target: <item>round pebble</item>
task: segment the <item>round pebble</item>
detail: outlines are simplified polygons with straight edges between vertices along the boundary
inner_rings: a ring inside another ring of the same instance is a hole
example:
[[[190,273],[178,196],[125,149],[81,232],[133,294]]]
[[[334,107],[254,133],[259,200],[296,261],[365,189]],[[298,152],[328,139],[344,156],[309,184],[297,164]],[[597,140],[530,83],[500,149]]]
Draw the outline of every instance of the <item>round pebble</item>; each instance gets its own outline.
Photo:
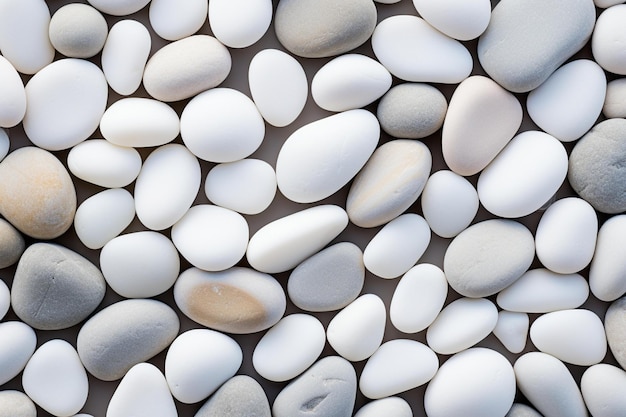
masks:
[[[586,405],[592,415],[600,417],[619,417],[626,407],[626,400],[621,394],[626,387],[626,373],[624,370],[612,365],[606,364],[598,364],[588,368],[583,374],[581,380],[581,391]]]
[[[0,269],[8,267],[18,262],[25,249],[25,242],[23,237],[18,230],[5,220],[0,218]],[[0,318],[4,315],[0,314]]]
[[[623,278],[626,271],[626,264],[621,254],[626,230],[626,215],[617,215],[607,220],[602,226],[599,231],[595,253],[591,263],[589,274],[589,282],[590,288],[595,297],[603,301],[612,301],[622,296],[626,291],[626,284]]]
[[[413,0],[413,4],[420,15],[430,24],[435,28],[450,37],[460,40],[466,41],[476,38],[485,31],[489,23],[491,15],[491,2],[488,0],[477,0],[469,2],[461,0],[447,0],[436,2],[430,2],[427,0]]]
[[[626,78],[619,78],[609,82],[607,85],[605,100],[602,111],[607,118],[622,118],[626,117]]]
[[[26,110],[26,95],[23,82],[18,73],[11,63],[4,57],[0,56],[0,90],[3,94],[0,98],[0,128],[8,128],[13,127],[20,123],[24,117]]]
[[[237,375],[225,382],[204,404],[193,417],[210,417],[226,415],[231,412],[240,417],[271,417],[271,409],[266,395],[261,385],[254,379],[246,375]]]
[[[256,1],[251,3],[246,0],[215,0],[208,3],[208,18],[211,29],[216,38],[225,45],[232,48],[244,48],[252,45],[261,39],[268,29],[272,20],[272,4],[271,0]],[[243,9],[246,13],[241,13]]]
[[[50,41],[56,50],[67,57],[80,58],[89,58],[99,53],[102,49],[105,43],[108,33],[107,23],[105,19],[99,11],[89,5],[77,3],[70,3],[58,9],[51,18],[49,26],[49,33]]]
[[[591,45],[593,56],[597,63],[605,70],[617,74],[626,75],[626,55],[619,45],[626,40],[626,32],[622,24],[624,18],[626,18],[626,5],[615,5],[604,10],[599,16],[596,22],[591,41]]]
[[[376,417],[386,415],[397,417],[413,417],[413,413],[409,404],[403,399],[399,397],[389,397],[382,399],[371,401],[359,409],[355,415],[355,417]]]
[[[151,0],[87,0],[94,7],[104,13],[115,16],[123,16],[132,14],[140,10],[148,4]]]
[[[0,386],[8,382],[21,373],[34,352],[37,344],[37,337],[35,332],[31,327],[24,323],[19,321],[6,321],[0,323],[0,335],[3,342],[0,348]],[[0,416],[3,409],[4,408],[0,407]]]
[[[0,321],[4,318],[8,311],[10,307],[10,292],[8,287],[6,283],[2,280],[0,280]]]
[[[27,395],[17,390],[4,390],[0,392],[0,417],[37,417],[37,410],[35,405]]]
[[[155,33],[164,39],[171,41],[175,41],[192,35],[200,29],[206,21],[206,17],[208,12],[208,3],[203,0],[194,0],[181,3],[175,0],[151,0],[149,8],[149,18],[150,24]]]
[[[611,352],[622,368],[626,367],[626,333],[624,329],[623,323],[626,318],[626,297],[622,297],[611,303],[604,317],[604,324],[607,341]]]
[[[498,320],[494,329],[493,328],[493,333],[504,346],[508,350],[512,353],[521,353],[524,349],[526,345],[529,328],[529,317],[527,313],[514,312],[502,310],[498,314]]]

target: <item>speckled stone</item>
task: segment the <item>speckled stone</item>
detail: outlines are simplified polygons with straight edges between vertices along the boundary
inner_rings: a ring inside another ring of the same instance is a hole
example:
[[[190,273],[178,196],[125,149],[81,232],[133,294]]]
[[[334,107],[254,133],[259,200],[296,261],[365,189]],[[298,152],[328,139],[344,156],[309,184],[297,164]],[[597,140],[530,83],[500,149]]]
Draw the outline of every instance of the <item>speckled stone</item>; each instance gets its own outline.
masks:
[[[108,28],[106,20],[100,12],[89,5],[77,3],[71,3],[60,8],[55,12],[50,21],[49,30],[50,41],[54,48],[62,54],[68,57],[81,58],[89,58],[101,51],[105,43],[108,33]]]
[[[37,411],[35,405],[26,394],[16,390],[5,390],[0,392],[0,417],[37,417]]]
[[[531,407],[524,404],[518,403],[514,403],[509,411],[505,417],[543,417],[539,412],[535,410]]]
[[[269,403],[266,395],[260,384],[254,379],[246,375],[237,375],[226,382],[212,395],[198,411],[194,417],[223,417],[227,416],[248,417],[271,417],[271,412]]]
[[[626,368],[626,326],[623,325],[626,323],[626,296],[618,299],[610,305],[605,315],[604,322],[606,336],[609,347],[615,358],[622,368]]]
[[[17,229],[14,228],[10,223],[5,220],[0,218],[0,269],[8,267],[16,263],[19,259],[25,249],[25,243],[24,239]]]

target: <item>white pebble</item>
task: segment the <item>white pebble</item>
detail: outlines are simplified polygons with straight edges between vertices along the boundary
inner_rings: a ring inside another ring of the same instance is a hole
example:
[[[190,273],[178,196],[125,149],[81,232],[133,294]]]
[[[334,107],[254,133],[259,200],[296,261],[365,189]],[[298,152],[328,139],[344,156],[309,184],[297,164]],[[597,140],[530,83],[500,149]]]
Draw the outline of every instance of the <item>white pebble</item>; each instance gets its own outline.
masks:
[[[626,372],[622,369],[612,365],[602,363],[590,367],[583,373],[580,385],[584,401],[591,414],[595,417],[621,417],[626,409],[626,398],[623,394],[626,389]]]
[[[140,10],[148,4],[150,0],[87,0],[94,7],[104,13],[116,16],[130,15]]]
[[[607,118],[615,118],[626,117],[626,78],[618,78],[611,81],[607,84],[606,96],[602,111]]]
[[[213,0],[209,2],[208,17],[212,32],[218,40],[227,46],[233,48],[244,48],[252,45],[262,38],[268,29],[272,20],[272,4],[271,0],[259,0],[252,2],[245,0]]]
[[[382,416],[405,417],[413,417],[413,413],[410,406],[407,401],[399,397],[388,397],[381,399],[372,401],[366,404],[358,410],[354,417],[378,417]]]
[[[23,83],[17,71],[9,61],[0,55],[0,127],[9,128],[15,126],[21,122],[26,112],[26,95]]]
[[[206,21],[208,10],[208,3],[204,0],[189,0],[184,2],[180,2],[176,0],[152,0],[149,9],[149,16],[150,24],[155,33],[164,39],[171,41],[175,41],[194,34],[201,28]]]
[[[5,129],[1,128],[0,129],[0,162],[5,158],[9,151],[10,147],[10,140],[8,135]]]
[[[506,349],[513,353],[519,353],[523,351],[526,345],[529,327],[529,316],[525,313],[506,311],[503,310],[498,313],[498,320],[496,326],[493,331],[494,335],[499,339]]]
[[[591,46],[593,57],[598,64],[606,71],[621,75],[626,75],[626,52],[622,46],[626,39],[626,27],[622,24],[626,18],[626,5],[619,4],[608,8],[601,13],[597,19],[591,41]]]
[[[491,12],[491,2],[488,0],[440,0],[436,2],[432,2],[427,0],[413,0],[413,4],[420,15],[430,24],[438,30],[447,35],[456,39],[465,41],[477,38],[484,32],[490,22]]]
[[[591,263],[589,274],[589,283],[591,291],[595,297],[603,301],[612,301],[617,299],[626,293],[626,263],[624,262],[623,249],[626,244],[626,215],[616,215],[605,221],[598,233],[597,243],[594,256]]]
[[[0,340],[2,340],[0,347],[0,385],[3,385],[15,377],[22,371],[33,354],[35,350],[37,342],[36,333],[31,327],[24,323],[19,321],[8,321],[0,323]]]
[[[10,307],[10,292],[8,287],[6,283],[2,280],[0,280],[0,322],[4,318]]]

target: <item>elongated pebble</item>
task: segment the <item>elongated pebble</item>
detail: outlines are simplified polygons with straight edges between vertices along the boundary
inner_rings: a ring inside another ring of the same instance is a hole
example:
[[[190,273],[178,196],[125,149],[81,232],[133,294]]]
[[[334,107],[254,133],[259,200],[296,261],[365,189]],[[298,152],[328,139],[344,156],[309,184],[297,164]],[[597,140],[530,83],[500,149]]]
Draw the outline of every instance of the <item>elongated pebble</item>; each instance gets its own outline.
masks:
[[[383,415],[392,415],[395,417],[413,417],[413,413],[409,404],[403,399],[399,397],[390,397],[372,401],[366,404],[357,411],[354,417],[375,417]]]
[[[604,325],[608,344],[613,356],[623,369],[626,365],[626,333],[623,327],[623,323],[626,318],[626,297],[622,297],[612,302],[606,312],[604,319]]]
[[[0,280],[0,321],[4,318],[8,311],[10,307],[10,291],[6,283],[2,280]]]
[[[9,128],[14,126],[21,122],[24,117],[26,110],[26,95],[23,83],[17,71],[9,61],[4,57],[0,56],[0,128]]]
[[[423,0],[413,0],[413,4],[420,15],[430,24],[438,30],[455,39],[464,41],[476,38],[482,34],[486,29],[489,23],[491,15],[491,2],[487,0],[478,0],[467,2],[460,0],[447,0],[434,3]]]
[[[514,403],[509,411],[505,417],[544,417],[540,413],[533,408],[525,404],[521,403]]]
[[[606,9],[598,16],[591,41],[592,54],[596,62],[604,69],[615,74],[626,75],[626,55],[618,45],[626,39],[626,32],[621,24],[626,14],[626,5],[616,5]]]
[[[271,0],[264,0],[251,3],[244,0],[216,0],[209,2],[208,13],[209,23],[214,36],[225,45],[232,48],[244,48],[252,45],[261,39],[268,29],[272,20],[273,13]],[[242,14],[242,10],[247,11]]]
[[[241,417],[271,417],[271,411],[268,399],[261,385],[253,378],[246,375],[237,375],[224,383],[203,405],[193,417],[216,417],[225,415],[230,412]]]
[[[73,175],[87,182],[106,188],[118,188],[127,186],[136,179],[139,174],[142,164],[142,160],[138,151],[131,147],[119,146],[103,139],[91,139],[83,142],[73,147],[70,151],[67,158],[68,168]]]
[[[595,297],[603,301],[612,301],[617,299],[626,293],[626,279],[624,279],[626,268],[626,263],[622,255],[623,241],[624,243],[626,228],[626,215],[617,215],[607,220],[602,226],[599,231],[595,253],[591,263],[589,274],[589,283],[591,291]]]
[[[0,163],[6,157],[9,152],[10,146],[10,140],[6,130],[0,127]]]
[[[18,262],[25,249],[25,240],[21,234],[17,229],[4,219],[0,219],[0,269],[8,267]],[[0,314],[0,320],[3,315],[4,314]]]
[[[35,405],[29,397],[22,392],[15,390],[2,390],[0,393],[0,417],[37,417],[37,410]]]
[[[526,345],[529,327],[529,318],[526,313],[514,312],[502,310],[503,311],[498,312],[498,320],[494,329],[493,330],[493,334],[497,337],[507,350],[513,353],[519,353],[523,351]]]
[[[6,321],[0,323],[0,335],[3,342],[0,348],[0,385],[3,385],[18,375],[24,368],[34,352],[37,344],[37,337],[35,332],[31,327],[24,323],[19,321]],[[4,409],[0,406],[0,410]]]
[[[624,370],[612,365],[603,363],[589,367],[583,374],[581,380],[581,390],[585,403],[591,414],[595,417],[619,417],[626,407],[626,399],[621,394],[626,387],[626,373]]]
[[[149,16],[150,24],[155,33],[164,39],[171,41],[175,41],[192,35],[198,31],[206,21],[206,17],[208,12],[208,3],[202,0],[194,0],[181,3],[174,0],[151,0],[149,8]]]
[[[615,118],[626,117],[626,78],[618,78],[607,83],[606,96],[602,111],[607,118]]]
[[[87,0],[91,5],[104,13],[116,16],[130,15],[140,10],[148,4],[150,0]]]
[[[62,54],[68,57],[77,58],[89,58],[99,53],[102,49],[105,43],[108,33],[108,27],[105,19],[100,12],[91,6],[78,3],[72,3],[61,7],[55,12],[50,21],[49,28],[49,33],[50,41],[55,49]]]

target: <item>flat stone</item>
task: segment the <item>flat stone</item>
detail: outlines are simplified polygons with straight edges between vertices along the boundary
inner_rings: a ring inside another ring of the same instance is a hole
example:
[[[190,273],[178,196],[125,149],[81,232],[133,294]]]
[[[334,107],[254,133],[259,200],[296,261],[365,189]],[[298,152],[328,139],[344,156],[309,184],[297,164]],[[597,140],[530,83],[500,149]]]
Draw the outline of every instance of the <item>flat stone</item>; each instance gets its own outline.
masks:
[[[55,12],[50,21],[49,32],[50,41],[56,50],[67,57],[82,58],[89,58],[95,55],[101,51],[105,43],[108,33],[108,28],[106,20],[99,11],[88,5],[78,3],[74,3],[63,6]]]
[[[527,405],[520,403],[514,403],[509,411],[505,417],[544,417],[540,413],[531,407]]]
[[[26,394],[16,390],[5,390],[0,392],[0,417],[37,417],[37,410],[34,404]]]
[[[605,315],[604,320],[605,331],[608,345],[613,355],[622,368],[626,368],[626,329],[623,324],[626,320],[626,297],[622,297],[612,303],[609,307]]]
[[[18,230],[5,220],[0,218],[0,269],[8,267],[16,263],[19,259],[25,249],[25,242],[23,237]]]
[[[197,412],[193,417],[221,417],[225,416],[254,417],[271,417],[271,409],[266,395],[260,384],[254,379],[246,375],[238,375],[233,377],[224,383]]]
[[[626,78],[619,78],[609,82],[607,85],[606,96],[602,111],[607,118],[626,118]]]

